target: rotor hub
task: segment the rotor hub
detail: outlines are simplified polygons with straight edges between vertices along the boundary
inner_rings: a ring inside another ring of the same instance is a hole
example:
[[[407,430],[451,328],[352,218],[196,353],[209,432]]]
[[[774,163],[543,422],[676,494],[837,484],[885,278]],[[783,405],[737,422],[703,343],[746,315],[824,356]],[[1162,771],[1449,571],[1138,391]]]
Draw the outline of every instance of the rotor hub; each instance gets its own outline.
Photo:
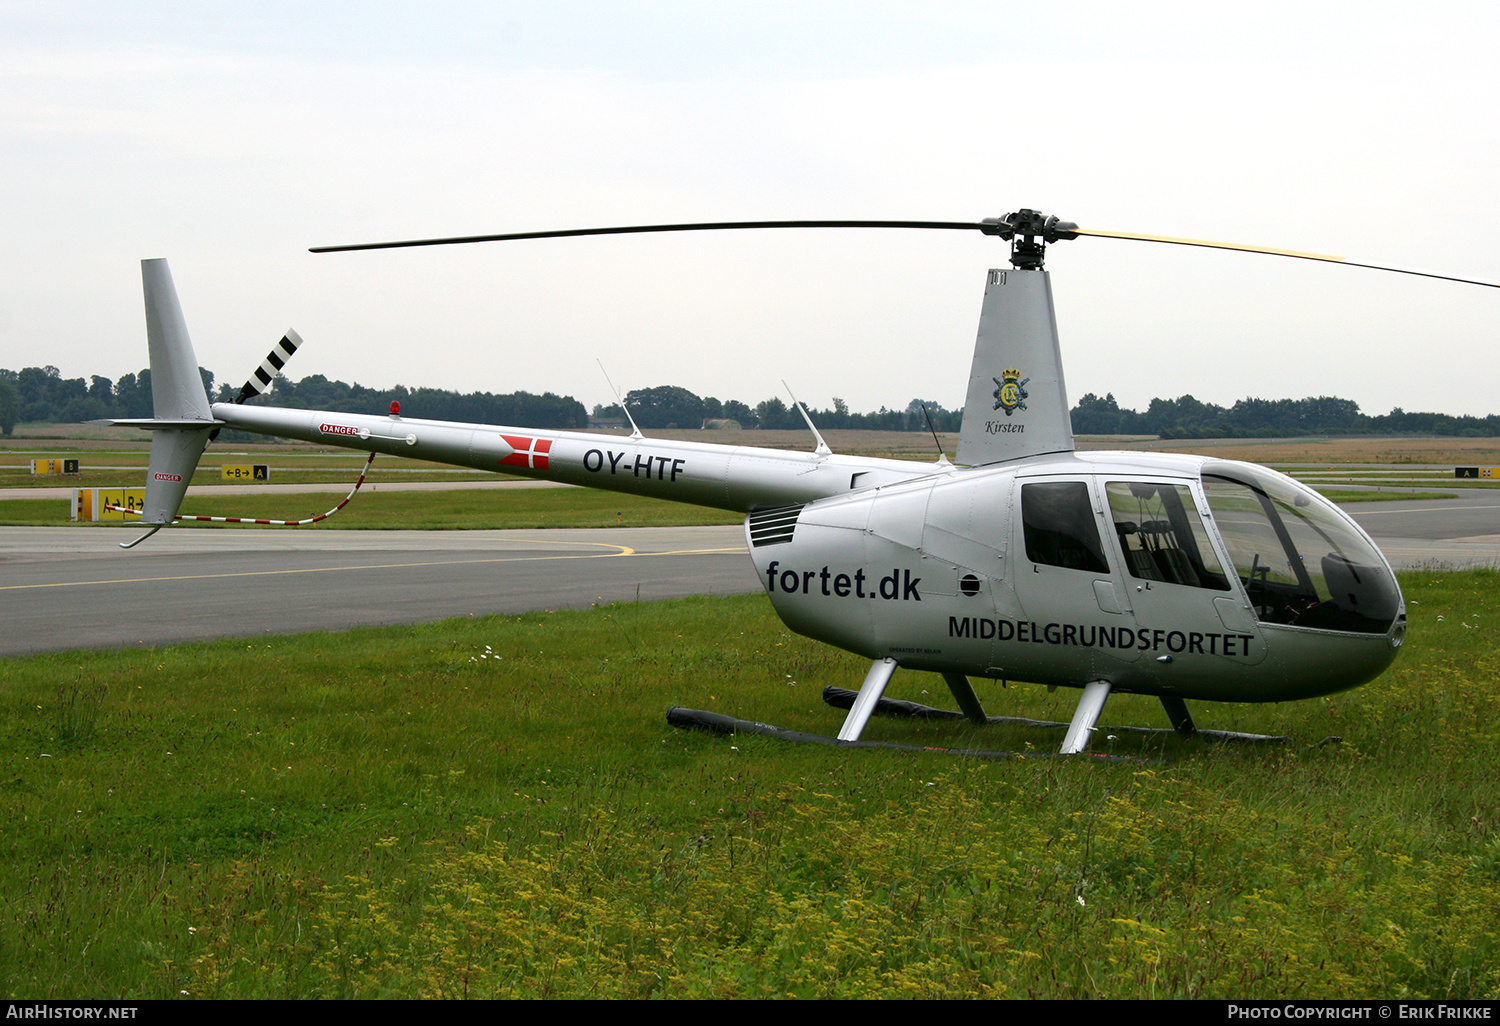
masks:
[[[981,221],[983,231],[1011,242],[1011,262],[1016,269],[1037,270],[1043,268],[1046,243],[1075,238],[1078,225],[1031,209],[1022,209],[999,218],[988,218]]]

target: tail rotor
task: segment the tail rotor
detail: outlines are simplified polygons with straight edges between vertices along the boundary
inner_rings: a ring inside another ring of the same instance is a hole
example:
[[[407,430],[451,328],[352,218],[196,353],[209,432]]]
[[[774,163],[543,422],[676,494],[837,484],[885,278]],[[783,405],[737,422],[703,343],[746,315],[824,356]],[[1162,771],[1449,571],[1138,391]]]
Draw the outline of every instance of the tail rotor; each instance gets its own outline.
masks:
[[[302,344],[302,339],[295,330],[288,329],[286,333],[245,383],[238,394],[232,401],[236,404],[241,404],[270,390],[275,378]]]

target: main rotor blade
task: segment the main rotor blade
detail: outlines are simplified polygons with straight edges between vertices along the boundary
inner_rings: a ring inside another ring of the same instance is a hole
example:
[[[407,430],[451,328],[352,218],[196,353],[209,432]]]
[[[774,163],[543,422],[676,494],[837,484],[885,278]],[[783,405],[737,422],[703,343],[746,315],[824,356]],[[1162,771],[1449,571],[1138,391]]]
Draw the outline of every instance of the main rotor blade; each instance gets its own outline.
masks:
[[[1347,265],[1498,288],[1500,282],[1405,266],[1385,264],[1332,255],[1234,243],[1080,228],[1050,218],[1044,219],[1034,211],[1024,210],[1006,217],[975,222],[900,220],[831,220],[827,219],[709,222],[603,227],[523,232],[311,247],[309,252],[322,253],[425,247],[489,242],[627,234],[725,230],[823,228],[962,230],[1009,238],[1022,235],[1030,243],[1035,238],[1063,240],[1081,236],[1098,237],[1236,251]]]
[[[1500,282],[1489,281],[1453,274],[1410,267],[1370,262],[1347,257],[1233,243],[1078,228],[1072,231],[1073,235],[1109,238],[1229,250],[1340,264],[1499,288]]]
[[[308,251],[318,253],[421,247],[501,241],[644,233],[752,229],[832,228],[861,228],[967,230],[996,234],[997,225],[993,223],[967,222],[891,220],[782,220],[778,221],[743,221],[624,226],[526,232],[313,247]]]

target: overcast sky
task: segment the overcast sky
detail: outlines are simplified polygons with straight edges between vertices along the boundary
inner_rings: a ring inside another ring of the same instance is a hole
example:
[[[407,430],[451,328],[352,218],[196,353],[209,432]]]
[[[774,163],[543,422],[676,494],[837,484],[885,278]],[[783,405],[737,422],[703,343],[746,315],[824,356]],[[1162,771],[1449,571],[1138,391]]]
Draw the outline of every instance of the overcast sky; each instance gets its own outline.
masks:
[[[491,391],[561,391],[592,405],[610,399],[597,359],[623,389],[669,384],[754,404],[789,383],[811,406],[902,407],[915,396],[961,405],[987,268],[1006,264],[1005,244],[976,234],[827,231],[619,237],[335,255],[308,254],[318,244],[661,221],[804,218],[978,219],[1032,206],[1094,228],[1256,243],[1500,278],[1499,7],[1482,4],[1181,4],[813,2],[388,3],[0,1],[0,367],[55,364],[65,377],[132,372],[146,365],[139,259],[169,258],[201,363],[238,385],[289,325],[307,340],[289,375]],[[1188,392],[1208,402],[1339,394],[1373,414],[1403,409],[1500,413],[1500,290],[1280,259],[1084,238],[1049,252],[1070,397],[1112,391],[1125,407]]]

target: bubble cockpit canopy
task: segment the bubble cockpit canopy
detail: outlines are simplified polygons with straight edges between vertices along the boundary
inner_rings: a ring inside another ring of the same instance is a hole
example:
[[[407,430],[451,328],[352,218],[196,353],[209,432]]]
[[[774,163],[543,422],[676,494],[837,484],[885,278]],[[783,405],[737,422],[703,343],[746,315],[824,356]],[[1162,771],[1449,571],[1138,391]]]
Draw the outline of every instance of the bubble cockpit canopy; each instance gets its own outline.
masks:
[[[1203,466],[1202,480],[1210,508],[1235,569],[1262,623],[1366,634],[1383,634],[1390,630],[1400,610],[1400,593],[1393,574],[1368,537],[1339,509],[1315,491],[1281,475],[1237,463],[1215,462]]]

